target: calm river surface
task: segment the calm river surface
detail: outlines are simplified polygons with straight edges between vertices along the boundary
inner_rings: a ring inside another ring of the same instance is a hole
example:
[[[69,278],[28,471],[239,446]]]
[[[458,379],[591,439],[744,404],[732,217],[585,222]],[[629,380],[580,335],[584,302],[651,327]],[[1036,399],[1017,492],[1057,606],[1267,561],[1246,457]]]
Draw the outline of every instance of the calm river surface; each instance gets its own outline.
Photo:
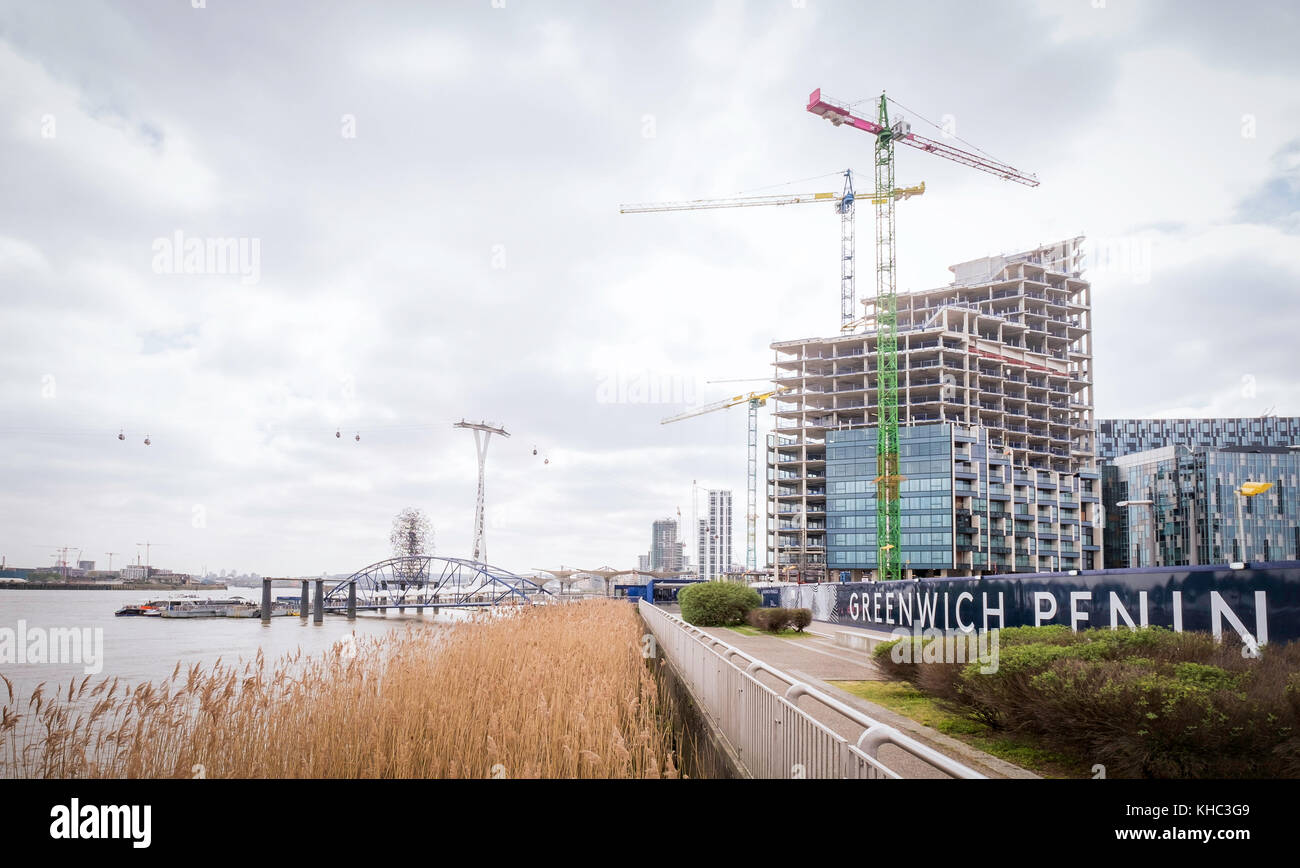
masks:
[[[322,653],[354,632],[357,639],[411,626],[445,624],[456,614],[359,614],[355,621],[327,614],[321,626],[295,617],[275,617],[266,626],[257,618],[166,619],[157,617],[115,617],[114,613],[125,604],[197,594],[201,597],[261,600],[261,589],[235,588],[210,591],[124,591],[0,590],[0,669],[24,696],[42,681],[66,684],[75,676],[80,682],[90,661],[21,663],[11,645],[21,637],[20,620],[26,630],[64,628],[102,630],[102,669],[92,676],[92,684],[102,677],[119,677],[128,683],[168,678],[179,660],[183,668],[196,662],[211,664],[221,657],[227,663],[254,658],[260,648],[269,663],[300,648],[307,655]],[[297,588],[275,587],[272,595],[296,596]],[[0,683],[0,705],[5,687]]]

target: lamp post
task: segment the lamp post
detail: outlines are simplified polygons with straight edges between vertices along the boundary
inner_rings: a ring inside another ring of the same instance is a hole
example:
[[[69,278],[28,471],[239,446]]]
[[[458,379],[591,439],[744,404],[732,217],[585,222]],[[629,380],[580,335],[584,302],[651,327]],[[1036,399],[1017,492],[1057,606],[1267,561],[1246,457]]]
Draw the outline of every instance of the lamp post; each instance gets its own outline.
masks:
[[[1151,508],[1151,525],[1148,544],[1149,566],[1156,566],[1156,551],[1154,542],[1155,524],[1155,518],[1154,501],[1150,499],[1141,499],[1137,500],[1127,500],[1116,502],[1116,507],[1125,507],[1146,506]]]
[[[1253,497],[1270,489],[1274,483],[1244,481],[1239,488],[1232,489],[1238,496],[1236,504],[1237,518],[1237,527],[1241,542],[1241,562],[1248,562],[1247,545],[1247,537],[1243,517],[1242,504],[1246,498]]]

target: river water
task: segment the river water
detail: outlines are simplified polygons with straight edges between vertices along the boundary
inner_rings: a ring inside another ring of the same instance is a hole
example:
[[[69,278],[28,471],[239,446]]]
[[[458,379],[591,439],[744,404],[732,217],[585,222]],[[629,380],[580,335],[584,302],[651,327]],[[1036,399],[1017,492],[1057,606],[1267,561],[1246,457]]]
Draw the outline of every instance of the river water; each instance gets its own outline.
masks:
[[[260,648],[269,663],[300,648],[307,655],[322,653],[352,633],[357,639],[411,626],[444,624],[458,615],[454,613],[359,613],[355,622],[328,613],[320,626],[297,617],[275,617],[266,625],[257,618],[166,619],[158,617],[114,617],[122,605],[194,595],[195,591],[130,591],[4,590],[0,592],[0,671],[13,682],[17,691],[27,696],[41,681],[62,684],[92,674],[92,684],[102,677],[118,677],[128,683],[166,679],[179,661],[183,669],[197,662],[210,665],[220,658],[224,664],[254,658]],[[92,642],[74,661],[24,662],[30,651],[14,648],[25,636],[29,643],[42,635],[34,629],[91,629]],[[260,602],[261,589],[233,588],[198,593],[200,597],[239,598]],[[102,636],[102,660],[92,660],[96,636]],[[296,595],[296,588],[275,588],[273,595]],[[4,685],[0,682],[0,706],[5,702]]]

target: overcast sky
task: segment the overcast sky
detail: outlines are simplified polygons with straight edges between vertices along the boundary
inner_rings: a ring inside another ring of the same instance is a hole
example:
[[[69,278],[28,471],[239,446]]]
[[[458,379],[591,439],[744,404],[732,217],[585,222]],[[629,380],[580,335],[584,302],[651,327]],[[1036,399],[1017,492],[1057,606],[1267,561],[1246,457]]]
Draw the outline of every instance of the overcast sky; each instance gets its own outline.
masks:
[[[411,505],[431,515],[441,555],[469,556],[477,470],[471,434],[450,427],[461,418],[502,423],[513,436],[492,441],[488,464],[488,560],[508,568],[635,566],[656,517],[690,513],[691,483],[735,490],[735,561],[744,560],[745,408],[662,426],[660,418],[751,386],[706,381],[769,375],[773,341],[835,333],[838,323],[839,218],[828,205],[620,216],[619,203],[777,191],[839,190],[838,170],[870,171],[871,138],[805,112],[813,88],[851,102],[889,91],[919,133],[939,138],[923,117],[1042,180],[1034,190],[900,147],[897,182],[928,187],[897,210],[900,290],[947,284],[949,264],[1085,233],[1091,242],[1098,416],[1300,414],[1295,343],[1300,332],[1300,19],[1288,4],[1109,0],[919,3],[748,2],[494,2],[307,4],[172,0],[130,3],[0,3],[0,552],[11,565],[48,565],[55,546],[82,548],[82,558],[120,565],[151,539],[155,566],[297,575],[346,572],[387,556],[391,517]],[[243,240],[247,258],[227,269],[206,253],[194,275],[168,250],[180,238]],[[870,238],[870,212],[860,209],[859,238]]]

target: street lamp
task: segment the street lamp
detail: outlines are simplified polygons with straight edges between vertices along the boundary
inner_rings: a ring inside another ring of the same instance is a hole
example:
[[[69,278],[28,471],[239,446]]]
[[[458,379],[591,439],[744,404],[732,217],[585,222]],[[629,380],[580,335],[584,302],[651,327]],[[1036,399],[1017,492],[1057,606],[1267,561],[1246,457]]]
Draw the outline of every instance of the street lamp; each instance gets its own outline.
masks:
[[[1155,521],[1154,501],[1150,499],[1142,499],[1138,500],[1127,500],[1116,502],[1116,507],[1125,507],[1146,506],[1151,508],[1151,525],[1148,546],[1148,550],[1150,566],[1156,566],[1156,553],[1154,541]]]
[[[1242,504],[1245,498],[1253,497],[1270,489],[1274,483],[1244,481],[1239,488],[1232,489],[1239,497],[1236,504],[1237,516],[1237,527],[1241,540],[1241,562],[1248,562],[1246,533],[1243,519]]]

